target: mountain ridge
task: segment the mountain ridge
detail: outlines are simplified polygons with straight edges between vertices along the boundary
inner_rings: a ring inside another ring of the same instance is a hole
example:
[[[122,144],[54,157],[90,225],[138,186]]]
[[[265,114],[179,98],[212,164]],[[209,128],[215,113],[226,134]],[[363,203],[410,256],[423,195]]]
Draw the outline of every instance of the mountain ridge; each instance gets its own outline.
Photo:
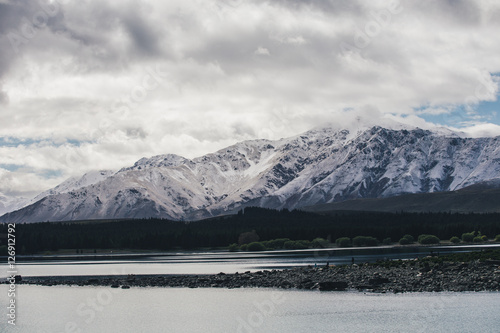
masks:
[[[339,212],[353,211],[360,212],[382,212],[395,213],[399,212],[420,213],[436,213],[440,212],[459,213],[500,213],[500,178],[493,180],[477,183],[455,191],[404,194],[396,196],[383,198],[363,198],[324,204],[300,208],[304,211],[322,214],[335,214]]]
[[[192,159],[172,154],[143,158],[130,167],[126,167],[96,183],[67,192],[48,196],[20,210],[1,216],[0,222],[24,222],[74,220],[82,219],[162,217],[177,220],[194,220],[229,213],[250,205],[271,208],[297,208],[358,198],[372,198],[389,197],[407,193],[419,193],[451,191],[500,176],[500,137],[488,138],[465,138],[454,132],[432,131],[417,128],[389,129],[376,126],[356,132],[326,128],[315,129],[293,137],[277,140],[258,139],[240,142],[212,153]]]
[[[48,196],[67,192],[96,183],[114,174],[116,171],[108,170],[96,170],[85,173],[82,177],[70,177],[55,187],[40,193],[34,197],[30,198],[19,198],[15,200],[7,205],[0,208],[2,212],[5,210],[5,212],[0,214],[0,216],[9,212],[18,210],[35,203],[40,200]]]

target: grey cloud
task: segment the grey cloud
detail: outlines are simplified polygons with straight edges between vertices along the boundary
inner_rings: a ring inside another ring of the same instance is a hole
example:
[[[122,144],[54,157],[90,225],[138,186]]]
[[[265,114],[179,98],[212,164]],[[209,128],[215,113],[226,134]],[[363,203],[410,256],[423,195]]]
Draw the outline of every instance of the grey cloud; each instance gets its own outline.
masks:
[[[2,87],[0,85],[0,105],[3,104],[8,104],[9,98],[6,92],[2,91]]]
[[[358,1],[354,0],[326,0],[322,1],[310,0],[268,0],[264,1],[270,5],[278,5],[288,9],[292,9],[301,11],[305,8],[312,8],[319,11],[327,13],[358,15],[362,14],[364,11],[363,7]]]
[[[233,124],[232,123],[233,136],[240,137],[256,137],[256,133],[254,129],[246,123],[242,122],[237,122]]]
[[[297,31],[296,35],[304,37],[307,42],[302,45],[296,45],[278,40],[269,34],[264,26],[251,31],[244,31],[229,39],[225,35],[207,36],[198,44],[196,49],[187,51],[185,55],[201,63],[218,63],[227,74],[237,74],[254,73],[260,70],[268,72],[289,72],[296,69],[307,68],[313,69],[318,66],[324,65],[329,66],[336,65],[336,60],[332,53],[337,51],[340,41],[337,37],[319,35],[309,31]],[[264,47],[271,53],[264,57],[254,53],[260,47]],[[295,37],[292,33],[289,37]]]
[[[482,15],[481,10],[478,5],[472,1],[462,0],[449,0],[445,1],[439,1],[441,11],[444,15],[462,25],[464,24],[471,25],[476,25],[480,23]]]
[[[10,1],[0,4],[0,57],[0,79],[23,53],[35,53],[44,50],[51,50],[60,56],[70,56],[82,72],[107,72],[120,71],[126,69],[130,63],[160,57],[170,57],[170,52],[161,46],[170,44],[161,42],[169,35],[163,30],[161,25],[151,22],[147,8],[142,2],[136,1],[122,2],[115,4],[98,1],[91,1],[84,3],[69,3],[58,6],[55,13],[46,13],[37,0],[19,2]],[[19,45],[19,50],[14,50],[11,44],[12,33],[16,33],[22,41]],[[36,26],[36,18],[38,14],[46,18],[46,24],[40,28]],[[34,27],[34,35],[27,38],[22,33]],[[115,37],[122,32],[128,39],[128,44]],[[48,30],[53,35],[41,34],[41,30]]]
[[[11,0],[0,4],[0,34],[5,34],[14,29],[20,28],[26,21],[32,24],[36,23],[38,19],[39,19],[41,23],[45,23],[48,26],[52,25],[56,21],[52,16],[45,13],[43,9],[37,1],[33,0],[12,1]],[[34,14],[38,14],[43,13],[39,18]],[[43,16],[46,19],[42,19]]]
[[[158,33],[153,30],[151,26],[147,23],[147,19],[134,12],[129,14],[122,18],[123,25],[129,34],[133,44],[132,50],[133,50],[139,54],[149,56],[157,56],[161,54],[159,43],[160,45],[160,37]]]
[[[0,3],[0,34],[5,34],[14,27],[18,26],[20,22],[20,18],[22,18],[23,11],[23,7],[16,5],[13,3]]]
[[[64,166],[65,170],[103,163],[102,167],[120,167],[137,157],[170,152],[189,156],[208,152],[240,140],[261,137],[276,138],[292,135],[329,121],[339,122],[339,126],[358,122],[353,116],[358,111],[363,120],[377,122],[382,115],[401,113],[417,119],[412,109],[419,106],[461,103],[468,94],[474,94],[478,69],[494,72],[500,71],[495,29],[483,23],[500,11],[494,4],[477,1],[401,1],[402,11],[365,47],[345,56],[339,47],[342,42],[353,44],[356,28],[363,29],[372,18],[371,11],[384,7],[385,1],[355,1],[271,0],[242,1],[240,6],[220,9],[220,0],[184,1],[103,1],[67,2],[44,30],[22,48],[24,59],[14,53],[4,32],[10,29],[17,29],[23,16],[30,18],[39,8],[36,1],[0,2],[0,85],[15,90],[19,99],[2,108],[0,128],[6,135],[64,142],[68,139],[93,143],[79,149],[81,161]],[[34,148],[28,152],[14,151],[18,160],[34,155],[50,167],[62,163],[53,157],[65,147],[54,147],[54,151],[41,152]],[[114,107],[122,99],[146,88],[146,94],[132,103],[130,112]],[[39,91],[21,88],[28,70],[39,76]],[[269,50],[269,54],[255,54],[258,48]],[[154,78],[146,76],[158,69]],[[8,100],[5,92],[0,99]],[[479,46],[471,47],[472,40]]]
[[[125,132],[128,138],[133,139],[145,139],[148,135],[144,129],[142,128],[136,127],[138,128],[127,128],[126,127]]]
[[[431,17],[439,22],[461,26],[472,26],[480,24],[487,13],[481,9],[477,2],[464,0],[453,0],[435,1],[431,0],[417,1],[419,2],[405,0],[401,2],[404,9],[417,9],[422,17],[427,19]]]
[[[38,37],[40,30],[45,29],[50,29],[58,24],[62,17],[60,13],[47,13],[40,5],[37,1],[23,0],[25,1],[8,1],[0,4],[0,82],[10,69],[20,58],[23,52],[30,49],[31,40]],[[0,103],[8,101],[8,97],[7,92],[1,90],[2,86],[0,84]]]
[[[84,18],[74,18],[77,22],[68,22],[66,28],[69,33],[71,38],[81,42],[88,47],[101,48],[105,50],[107,54],[112,55],[109,60],[114,62],[117,57],[127,58],[131,61],[140,59],[142,57],[151,57],[164,55],[161,46],[161,39],[165,38],[167,34],[160,26],[156,25],[148,17],[148,9],[139,2],[125,2],[115,7],[111,7],[108,3],[103,3],[98,1],[87,4],[88,8],[82,14]],[[129,39],[130,43],[128,49],[122,46],[117,44],[114,39],[122,30]]]

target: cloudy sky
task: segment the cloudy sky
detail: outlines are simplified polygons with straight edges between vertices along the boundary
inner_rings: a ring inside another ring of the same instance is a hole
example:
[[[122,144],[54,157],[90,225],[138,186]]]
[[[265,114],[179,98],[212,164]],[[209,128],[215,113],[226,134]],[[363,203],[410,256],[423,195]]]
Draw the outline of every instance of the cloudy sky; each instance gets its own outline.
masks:
[[[474,136],[500,135],[500,105],[498,101],[500,74],[500,2],[495,0],[473,1],[382,1],[244,0],[142,1],[0,0],[0,197],[29,196],[56,185],[68,177],[94,169],[118,169],[144,157],[166,153],[195,157],[245,139],[262,138],[274,139],[294,135],[325,123],[347,128],[357,123],[370,124],[384,123],[390,119],[426,128],[437,125],[458,128]]]

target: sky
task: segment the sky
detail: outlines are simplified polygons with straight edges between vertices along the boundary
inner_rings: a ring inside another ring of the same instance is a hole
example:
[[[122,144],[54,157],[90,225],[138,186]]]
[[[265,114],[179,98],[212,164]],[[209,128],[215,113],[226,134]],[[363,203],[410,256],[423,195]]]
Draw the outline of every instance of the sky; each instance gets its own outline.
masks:
[[[500,1],[490,0],[407,1],[219,0],[168,1],[38,0],[0,0],[0,201],[33,196],[60,183],[67,178],[97,169],[117,170],[144,157],[172,153],[191,158],[208,153],[243,140],[260,138],[275,139],[296,135],[318,126],[333,126],[351,128],[357,124],[382,124],[395,121],[423,128],[442,126],[462,131],[474,137],[500,135],[499,89],[500,75]]]

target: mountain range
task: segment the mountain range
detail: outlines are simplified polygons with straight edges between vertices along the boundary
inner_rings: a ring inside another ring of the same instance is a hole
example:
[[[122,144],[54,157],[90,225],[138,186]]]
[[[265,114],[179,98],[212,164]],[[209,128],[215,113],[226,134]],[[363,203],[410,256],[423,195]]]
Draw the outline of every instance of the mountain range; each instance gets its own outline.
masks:
[[[66,180],[62,183],[51,189],[42,192],[31,199],[25,198],[8,198],[0,194],[0,216],[7,212],[15,211],[32,204],[50,195],[65,193],[87,186],[94,184],[114,174],[115,172],[108,170],[103,170],[101,171],[92,171],[85,174],[81,177],[72,177]]]
[[[231,213],[248,206],[282,209],[290,209],[362,198],[386,198],[404,194],[454,191],[489,180],[500,178],[500,137],[468,138],[449,130],[425,130],[417,128],[390,129],[377,126],[358,131],[340,130],[329,128],[315,129],[294,137],[277,140],[253,140],[241,142],[216,152],[192,159],[170,154],[141,159],[132,166],[121,169],[117,172],[101,171],[86,175],[80,180],[74,179],[38,196],[35,201],[20,209],[3,215],[0,222],[27,222],[125,218],[140,218],[157,217],[178,220],[194,220]]]

